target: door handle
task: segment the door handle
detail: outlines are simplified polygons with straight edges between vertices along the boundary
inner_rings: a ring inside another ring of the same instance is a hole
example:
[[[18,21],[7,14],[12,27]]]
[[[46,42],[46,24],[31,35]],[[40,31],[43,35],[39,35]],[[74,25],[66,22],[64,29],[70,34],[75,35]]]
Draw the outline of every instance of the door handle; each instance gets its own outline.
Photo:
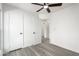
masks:
[[[21,36],[23,33],[20,33]]]

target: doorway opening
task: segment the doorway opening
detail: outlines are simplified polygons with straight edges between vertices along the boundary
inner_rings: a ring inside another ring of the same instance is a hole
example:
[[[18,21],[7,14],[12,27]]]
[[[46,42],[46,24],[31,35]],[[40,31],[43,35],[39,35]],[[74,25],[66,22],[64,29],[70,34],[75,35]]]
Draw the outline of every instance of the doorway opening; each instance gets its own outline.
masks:
[[[43,20],[42,23],[42,43],[45,43],[43,42],[49,43],[49,25],[47,21],[45,20]]]

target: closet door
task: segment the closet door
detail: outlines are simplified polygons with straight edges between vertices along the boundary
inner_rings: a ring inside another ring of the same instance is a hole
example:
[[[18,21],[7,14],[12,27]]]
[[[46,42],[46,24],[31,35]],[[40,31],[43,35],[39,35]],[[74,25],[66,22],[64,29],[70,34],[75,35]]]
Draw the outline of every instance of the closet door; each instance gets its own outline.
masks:
[[[14,11],[9,12],[9,23],[10,21],[9,30],[9,39],[10,41],[9,40],[10,46],[10,51],[24,47],[23,46],[23,13],[22,15],[21,11],[17,10],[12,10]]]

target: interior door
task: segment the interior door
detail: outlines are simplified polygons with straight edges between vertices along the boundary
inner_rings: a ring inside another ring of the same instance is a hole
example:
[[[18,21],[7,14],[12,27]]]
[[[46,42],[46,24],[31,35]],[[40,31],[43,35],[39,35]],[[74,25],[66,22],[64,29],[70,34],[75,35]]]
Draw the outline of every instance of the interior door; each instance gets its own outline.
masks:
[[[23,16],[21,12],[22,11],[16,10],[14,10],[10,12],[9,15],[10,20],[8,21],[10,21],[9,30],[10,31],[9,34],[10,32],[9,36],[10,42],[9,40],[10,44],[10,51],[24,47],[23,46]]]

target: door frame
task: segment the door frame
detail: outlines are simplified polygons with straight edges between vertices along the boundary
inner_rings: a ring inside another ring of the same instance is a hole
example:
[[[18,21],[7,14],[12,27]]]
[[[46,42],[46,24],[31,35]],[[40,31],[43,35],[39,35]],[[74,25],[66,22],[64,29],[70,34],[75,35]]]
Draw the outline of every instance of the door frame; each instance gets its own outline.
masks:
[[[1,47],[0,46],[1,50],[1,54],[3,55],[4,51],[4,14],[3,7],[3,3],[0,3],[1,7],[0,12],[1,12],[1,16],[0,25],[1,34],[0,32],[1,36],[1,39],[0,37],[1,41],[1,43],[0,41],[1,45],[0,43]]]

